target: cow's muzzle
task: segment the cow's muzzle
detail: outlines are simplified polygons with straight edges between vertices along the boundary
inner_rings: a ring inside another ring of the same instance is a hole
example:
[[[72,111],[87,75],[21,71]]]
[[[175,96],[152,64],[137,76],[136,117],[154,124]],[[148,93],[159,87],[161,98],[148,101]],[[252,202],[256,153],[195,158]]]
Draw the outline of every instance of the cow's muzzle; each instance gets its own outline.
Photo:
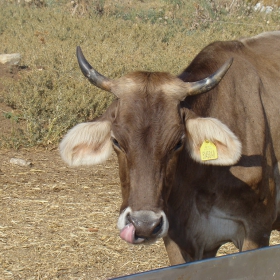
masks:
[[[120,230],[120,237],[129,243],[135,244],[144,243],[151,243],[162,237],[166,235],[168,230],[169,224],[166,216],[164,212],[162,211],[157,212],[144,210],[138,211],[132,211],[130,207],[127,207],[121,214],[118,221],[118,227]]]

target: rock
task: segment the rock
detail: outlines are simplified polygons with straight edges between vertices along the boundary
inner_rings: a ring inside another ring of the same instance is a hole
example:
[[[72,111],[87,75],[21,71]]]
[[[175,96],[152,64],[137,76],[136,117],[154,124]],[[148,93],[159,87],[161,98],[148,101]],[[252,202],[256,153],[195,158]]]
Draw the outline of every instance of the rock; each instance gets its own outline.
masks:
[[[11,165],[12,164],[23,166],[30,166],[33,164],[30,162],[22,159],[16,158],[11,158],[10,161]]]
[[[273,7],[271,6],[265,6],[259,2],[260,3],[258,3],[254,6],[254,10],[259,12],[263,12],[267,14],[271,13],[273,11]]]
[[[1,64],[10,65],[18,65],[21,59],[21,54],[19,53],[14,53],[12,54],[0,54],[0,62]]]

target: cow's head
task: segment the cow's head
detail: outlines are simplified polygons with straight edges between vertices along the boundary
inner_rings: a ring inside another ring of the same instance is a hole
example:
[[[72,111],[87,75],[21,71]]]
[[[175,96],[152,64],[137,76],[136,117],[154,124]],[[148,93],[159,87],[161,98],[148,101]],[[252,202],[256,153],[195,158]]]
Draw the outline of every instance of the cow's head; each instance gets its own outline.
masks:
[[[218,159],[206,161],[207,164],[222,165],[230,165],[237,162],[241,153],[241,145],[239,141],[229,128],[216,119],[212,118],[201,118],[186,108],[182,108],[181,103],[187,96],[208,91],[218,84],[230,66],[231,60],[224,64],[217,72],[205,79],[197,82],[187,83],[167,73],[151,72],[135,72],[116,80],[110,80],[94,70],[86,60],[78,46],[77,55],[80,67],[85,76],[96,86],[113,93],[117,98],[102,116],[92,122],[78,124],[67,133],[60,145],[60,151],[63,159],[71,166],[98,164],[106,160],[114,149],[118,157],[123,201],[118,222],[121,237],[129,243],[150,243],[167,234],[169,225],[165,210],[166,204],[179,158],[183,152],[196,161],[203,163],[200,156],[200,148],[205,139],[215,143],[218,153]]]

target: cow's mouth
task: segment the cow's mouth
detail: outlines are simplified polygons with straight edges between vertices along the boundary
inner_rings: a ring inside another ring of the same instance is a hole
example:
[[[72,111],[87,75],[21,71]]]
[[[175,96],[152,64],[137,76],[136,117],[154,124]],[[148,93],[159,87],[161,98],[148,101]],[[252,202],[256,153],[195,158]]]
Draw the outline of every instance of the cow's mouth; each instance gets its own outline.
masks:
[[[133,244],[137,244],[141,243],[145,241],[145,238],[139,236],[135,234],[135,228],[133,224],[131,223],[129,223],[122,229],[120,233],[120,237],[127,242]]]
[[[133,211],[128,206],[120,215],[118,221],[118,227],[120,231],[120,237],[127,242],[131,244],[150,244],[154,242],[158,239],[165,236],[167,233],[169,225],[167,218],[164,212],[160,211],[156,212],[147,210]]]
[[[145,242],[145,243],[150,242],[155,239],[156,239],[162,227],[163,221],[164,220],[160,219],[160,223],[153,229],[152,234],[152,235],[148,237],[139,235],[137,235],[137,232],[135,227],[133,223],[129,223],[122,229],[120,233],[120,237],[127,242],[133,244],[137,244]]]

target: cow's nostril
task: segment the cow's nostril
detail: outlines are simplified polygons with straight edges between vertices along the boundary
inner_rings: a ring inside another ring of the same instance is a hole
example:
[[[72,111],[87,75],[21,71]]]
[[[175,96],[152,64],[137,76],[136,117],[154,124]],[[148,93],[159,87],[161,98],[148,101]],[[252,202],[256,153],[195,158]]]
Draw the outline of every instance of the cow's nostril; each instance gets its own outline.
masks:
[[[129,213],[126,217],[126,221],[128,221],[125,223],[132,223],[131,215]]]
[[[145,213],[147,212],[141,213],[139,213],[143,215],[139,215],[136,211],[136,214],[129,214],[126,216],[126,220],[127,224],[132,224],[135,230],[134,232],[135,238],[148,239],[152,237],[155,238],[159,235],[163,227],[164,221],[164,219],[162,215],[160,217],[156,217],[156,215],[152,212]]]
[[[161,217],[158,224],[157,224],[153,230],[152,234],[154,235],[158,233],[161,229],[163,224],[163,220],[162,217]]]

